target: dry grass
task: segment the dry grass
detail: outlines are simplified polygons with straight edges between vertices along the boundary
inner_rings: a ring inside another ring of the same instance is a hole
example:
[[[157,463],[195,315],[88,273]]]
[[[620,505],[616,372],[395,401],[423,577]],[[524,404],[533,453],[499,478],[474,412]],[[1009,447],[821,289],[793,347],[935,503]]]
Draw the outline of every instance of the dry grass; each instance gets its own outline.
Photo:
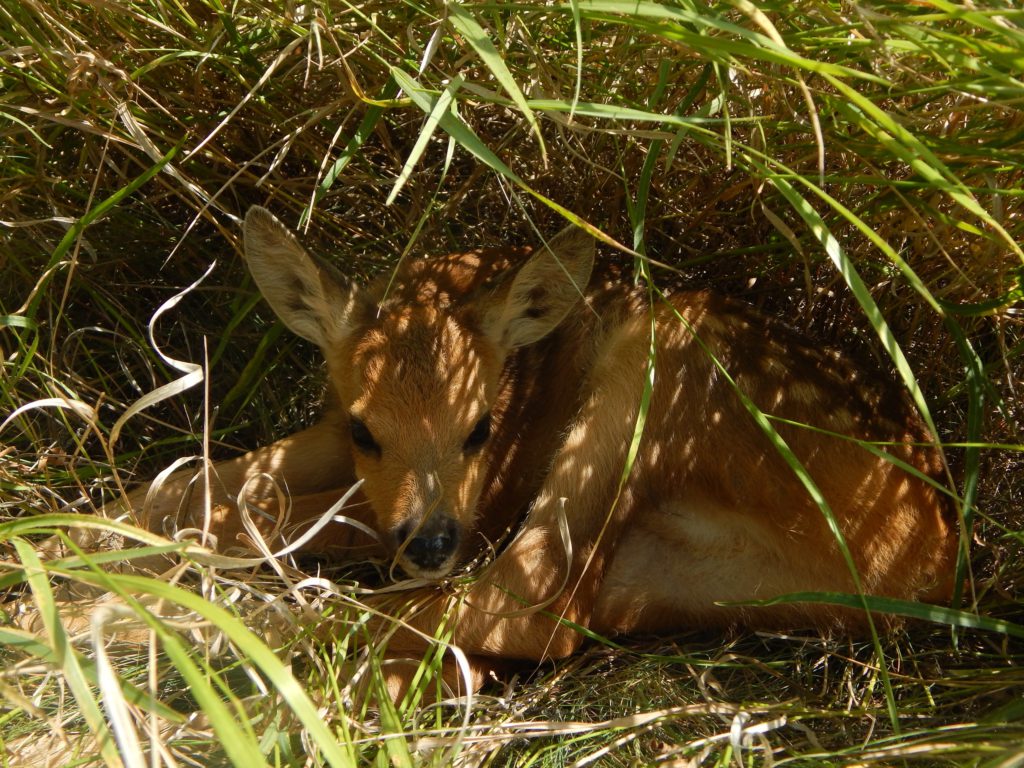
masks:
[[[0,431],[0,584],[10,622],[1,627],[0,732],[7,764],[311,764],[451,762],[532,765],[892,764],[902,761],[1010,766],[1024,762],[1022,603],[1021,321],[1024,13],[1012,4],[786,2],[658,5],[591,0],[552,6],[303,3],[32,1],[0,7],[0,353],[0,418],[35,403]],[[268,441],[316,418],[320,373],[314,351],[275,324],[240,265],[237,218],[252,203],[267,204],[293,224],[308,218],[307,242],[351,276],[386,270],[406,249],[422,254],[501,242],[530,242],[562,225],[558,205],[656,260],[655,281],[710,286],[761,305],[889,375],[899,358],[879,342],[876,302],[909,362],[902,375],[921,384],[973,528],[963,608],[989,622],[983,629],[950,629],[951,612],[884,639],[882,649],[815,637],[683,637],[595,645],[577,659],[493,685],[474,709],[351,710],[338,689],[339,665],[359,655],[360,634],[327,646],[302,631],[312,614],[357,618],[345,579],[300,593],[297,572],[223,570],[185,561],[178,586],[119,574],[98,557],[50,562],[38,544],[56,531],[81,530],[89,512],[198,447],[206,430],[216,459]],[[155,325],[153,335],[166,355],[207,365],[207,382],[142,411],[111,443],[111,426],[141,396],[180,375],[153,351],[146,328],[154,311],[214,264],[213,272]],[[129,606],[145,595],[154,616],[144,642],[101,652],[115,612],[59,613],[70,585]],[[457,106],[411,158],[429,111],[446,88]],[[860,274],[864,286],[843,279],[837,265]]]

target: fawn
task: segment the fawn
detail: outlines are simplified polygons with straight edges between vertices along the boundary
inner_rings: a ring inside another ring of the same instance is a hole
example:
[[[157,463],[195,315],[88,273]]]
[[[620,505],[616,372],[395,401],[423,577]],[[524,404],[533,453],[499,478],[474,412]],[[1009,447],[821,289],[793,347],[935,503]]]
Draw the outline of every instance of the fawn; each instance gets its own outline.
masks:
[[[571,654],[582,636],[563,619],[602,634],[670,632],[695,627],[854,627],[864,621],[863,612],[811,603],[750,607],[734,603],[805,591],[851,592],[940,601],[949,593],[956,542],[953,512],[935,487],[854,441],[884,443],[884,452],[930,479],[940,476],[940,457],[906,396],[893,384],[868,379],[840,355],[822,350],[779,321],[709,292],[680,292],[657,304],[608,265],[595,266],[595,241],[578,227],[565,230],[538,249],[503,248],[404,262],[392,279],[358,287],[306,253],[292,234],[267,210],[253,206],[244,221],[245,259],[264,297],[289,329],[319,346],[326,360],[332,403],[322,423],[214,469],[212,529],[225,544],[240,530],[233,499],[248,477],[253,498],[273,507],[263,472],[276,477],[293,496],[293,520],[312,520],[359,478],[368,523],[380,536],[379,544],[340,525],[322,532],[313,548],[377,546],[407,575],[438,582],[525,519],[455,611],[453,641],[475,657],[534,660]],[[767,414],[822,492],[849,548],[860,581],[854,580],[824,514],[745,407],[737,389]],[[176,510],[187,478],[175,478],[152,495],[147,513],[152,527]],[[654,366],[645,424],[628,473],[624,476],[647,385],[653,331]],[[432,633],[443,616],[442,600],[427,604],[414,624]]]

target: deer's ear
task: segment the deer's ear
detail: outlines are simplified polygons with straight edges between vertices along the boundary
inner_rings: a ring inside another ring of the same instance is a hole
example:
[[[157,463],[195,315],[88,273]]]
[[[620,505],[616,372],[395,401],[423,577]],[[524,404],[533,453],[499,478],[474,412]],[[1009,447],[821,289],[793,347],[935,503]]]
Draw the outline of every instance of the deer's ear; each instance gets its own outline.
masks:
[[[335,272],[309,255],[291,232],[272,214],[260,206],[253,206],[247,212],[243,226],[245,259],[259,289],[277,315],[291,331],[325,349],[349,333],[361,293],[357,286],[340,278]]]
[[[502,348],[509,349],[534,343],[555,329],[582,297],[593,268],[595,251],[594,239],[582,229],[570,226],[552,238],[521,267],[504,296],[487,312],[486,331]]]

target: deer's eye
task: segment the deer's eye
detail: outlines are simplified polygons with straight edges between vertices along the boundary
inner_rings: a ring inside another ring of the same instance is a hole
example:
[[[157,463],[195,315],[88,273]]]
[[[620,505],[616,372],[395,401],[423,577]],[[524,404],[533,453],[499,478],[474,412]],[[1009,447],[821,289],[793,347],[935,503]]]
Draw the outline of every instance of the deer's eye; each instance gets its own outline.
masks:
[[[357,449],[368,454],[374,454],[378,456],[381,454],[381,448],[374,438],[371,432],[364,422],[353,415],[350,420],[350,428],[352,440]]]
[[[472,453],[478,451],[489,438],[491,430],[491,418],[489,413],[486,414],[477,422],[472,431],[464,443],[463,448],[464,453]]]

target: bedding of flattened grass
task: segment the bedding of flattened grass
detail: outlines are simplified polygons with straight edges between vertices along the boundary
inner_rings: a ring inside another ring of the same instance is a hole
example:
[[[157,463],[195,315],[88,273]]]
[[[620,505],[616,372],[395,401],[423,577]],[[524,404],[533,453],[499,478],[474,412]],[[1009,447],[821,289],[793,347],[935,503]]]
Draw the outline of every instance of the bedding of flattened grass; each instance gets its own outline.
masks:
[[[1021,433],[1024,149],[1024,12],[1013,2],[634,2],[579,0],[549,4],[180,2],[28,1],[0,6],[0,580],[6,618],[0,626],[0,742],[8,765],[420,764],[577,765],[945,764],[1020,765],[1024,759]],[[358,624],[365,619],[350,575],[327,572],[317,582],[291,566],[232,569],[189,554],[175,570],[150,579],[115,563],[126,556],[103,545],[57,559],[43,542],[100,525],[149,553],[182,546],[90,513],[182,456],[228,457],[315,421],[322,375],[314,349],[288,334],[259,298],[240,261],[238,217],[253,203],[266,204],[348,275],[363,277],[389,269],[401,256],[536,239],[579,217],[599,228],[613,245],[649,256],[654,284],[708,286],[760,305],[876,370],[916,388],[946,452],[963,522],[962,594],[955,608],[912,609],[918,619],[875,642],[811,636],[687,634],[592,644],[575,659],[497,680],[470,707],[356,706],[343,684],[361,660],[376,675]],[[330,617],[354,628],[327,645],[308,630]],[[161,386],[184,379],[142,410],[128,410]]]

